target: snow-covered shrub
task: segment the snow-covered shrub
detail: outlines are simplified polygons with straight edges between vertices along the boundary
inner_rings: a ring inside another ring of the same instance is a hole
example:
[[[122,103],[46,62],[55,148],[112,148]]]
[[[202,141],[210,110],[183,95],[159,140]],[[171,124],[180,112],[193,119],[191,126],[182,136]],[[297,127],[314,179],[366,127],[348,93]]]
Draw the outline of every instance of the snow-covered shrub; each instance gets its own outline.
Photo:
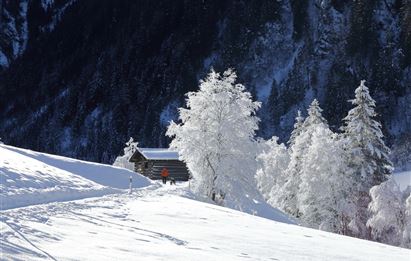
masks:
[[[137,148],[138,144],[138,142],[134,142],[133,138],[131,136],[129,140],[129,141],[125,143],[126,147],[122,150],[124,150],[124,154],[122,156],[118,156],[115,160],[113,164],[113,166],[115,166],[124,168],[135,171],[134,170],[134,164],[130,162],[129,161],[130,157],[133,155]]]
[[[403,233],[405,232],[407,220],[406,213],[405,199],[403,199],[403,195],[398,185],[392,177],[389,180],[371,188],[370,193],[372,201],[369,205],[369,209],[371,213],[371,216],[367,223],[367,225],[371,230],[372,239],[380,242],[399,246],[402,245],[403,241],[407,241],[407,237],[403,239]]]
[[[266,149],[262,153],[258,155],[257,159],[261,166],[257,171],[256,176],[257,184],[259,189],[263,196],[271,205],[276,206],[278,205],[278,198],[281,188],[285,182],[285,171],[288,165],[289,161],[289,155],[287,149],[284,144],[278,144],[278,137],[273,136],[270,140],[266,141]]]

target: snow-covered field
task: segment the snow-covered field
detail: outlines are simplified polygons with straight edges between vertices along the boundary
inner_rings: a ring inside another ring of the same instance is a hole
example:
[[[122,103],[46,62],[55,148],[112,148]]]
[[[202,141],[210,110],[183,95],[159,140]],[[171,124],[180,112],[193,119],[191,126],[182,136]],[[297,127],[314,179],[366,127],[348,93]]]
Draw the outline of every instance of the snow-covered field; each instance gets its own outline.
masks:
[[[190,199],[184,188],[184,184],[177,187],[149,188],[137,190],[131,195],[125,194],[108,195],[103,197],[59,203],[53,203],[4,211],[1,220],[1,242],[2,254],[1,259],[26,260],[48,259],[55,260],[245,260],[383,260],[410,261],[411,251],[385,245],[277,222]]]
[[[124,169],[102,164],[88,162],[26,150],[4,145],[0,145],[0,207],[2,210],[12,208],[56,201],[64,201],[103,195],[111,193],[116,193],[123,189],[129,188],[129,177],[133,176],[133,187],[140,187],[147,186],[152,183],[147,179],[133,172]]]
[[[406,171],[402,172],[394,173],[393,176],[397,184],[399,184],[401,190],[403,190],[407,189],[408,186],[411,186],[411,169],[410,171]]]
[[[61,157],[44,154],[2,145],[0,149],[0,167],[2,204],[6,202],[9,209],[0,210],[0,260],[202,260],[383,260],[410,261],[411,251],[409,250],[278,222],[196,200],[195,196],[188,192],[188,183],[182,183],[172,186],[149,181],[143,177],[123,169]],[[128,176],[133,175],[134,187],[132,194],[128,194]]]
[[[132,195],[124,194],[109,195],[99,198],[86,199],[69,202],[47,204],[4,211],[1,220],[1,235],[2,259],[27,260],[47,259],[56,260],[245,260],[383,260],[410,261],[411,251],[385,245],[277,222],[190,199],[190,195],[185,192],[185,184],[181,184],[177,187],[153,187],[136,190]]]

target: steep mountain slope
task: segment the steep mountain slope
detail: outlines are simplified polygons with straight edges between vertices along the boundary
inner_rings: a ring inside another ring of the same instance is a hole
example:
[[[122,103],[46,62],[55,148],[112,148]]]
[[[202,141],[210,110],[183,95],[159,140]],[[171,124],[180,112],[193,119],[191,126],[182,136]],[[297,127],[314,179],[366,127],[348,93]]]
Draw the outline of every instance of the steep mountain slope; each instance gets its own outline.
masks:
[[[28,39],[24,50],[15,61],[9,59],[0,76],[0,137],[10,144],[101,162],[111,162],[120,151],[125,141],[132,136],[144,146],[166,146],[168,142],[163,135],[169,119],[176,119],[176,107],[183,105],[184,93],[196,89],[198,82],[211,67],[220,70],[230,67],[236,68],[240,79],[263,104],[260,114],[262,119],[260,135],[266,137],[275,134],[284,139],[288,137],[297,108],[302,110],[315,96],[320,100],[331,126],[336,130],[350,106],[346,101],[353,97],[353,91],[361,79],[367,79],[373,96],[377,100],[380,117],[391,144],[397,142],[401,152],[411,137],[411,2],[407,0],[342,1],[338,0],[280,1],[129,1],[57,1],[50,1],[51,12],[60,14],[57,19],[44,20],[44,10],[38,1],[28,1],[27,8]],[[2,26],[0,37],[2,52],[10,41]],[[20,0],[20,7],[26,1]]]
[[[52,31],[63,15],[65,10],[77,0],[41,0],[37,1],[25,0],[16,1],[10,0],[2,0],[0,3],[0,71],[8,68],[10,64],[24,53],[28,45],[34,40],[42,36],[42,34]]]

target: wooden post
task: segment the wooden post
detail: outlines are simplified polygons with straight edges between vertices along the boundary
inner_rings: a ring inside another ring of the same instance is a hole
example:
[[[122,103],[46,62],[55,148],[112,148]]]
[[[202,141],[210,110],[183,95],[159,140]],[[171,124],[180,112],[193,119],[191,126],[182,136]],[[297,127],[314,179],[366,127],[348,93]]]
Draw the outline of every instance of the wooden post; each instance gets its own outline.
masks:
[[[133,193],[132,192],[132,176],[130,176],[129,179],[129,194]]]

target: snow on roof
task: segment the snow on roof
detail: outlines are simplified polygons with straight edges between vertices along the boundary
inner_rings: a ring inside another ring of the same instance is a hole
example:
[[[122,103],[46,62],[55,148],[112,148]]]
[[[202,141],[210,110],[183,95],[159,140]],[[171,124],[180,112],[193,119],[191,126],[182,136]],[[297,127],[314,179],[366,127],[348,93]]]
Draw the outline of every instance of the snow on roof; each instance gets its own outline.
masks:
[[[137,149],[146,159],[153,160],[179,160],[179,155],[177,151],[171,150],[167,148],[137,148]]]

